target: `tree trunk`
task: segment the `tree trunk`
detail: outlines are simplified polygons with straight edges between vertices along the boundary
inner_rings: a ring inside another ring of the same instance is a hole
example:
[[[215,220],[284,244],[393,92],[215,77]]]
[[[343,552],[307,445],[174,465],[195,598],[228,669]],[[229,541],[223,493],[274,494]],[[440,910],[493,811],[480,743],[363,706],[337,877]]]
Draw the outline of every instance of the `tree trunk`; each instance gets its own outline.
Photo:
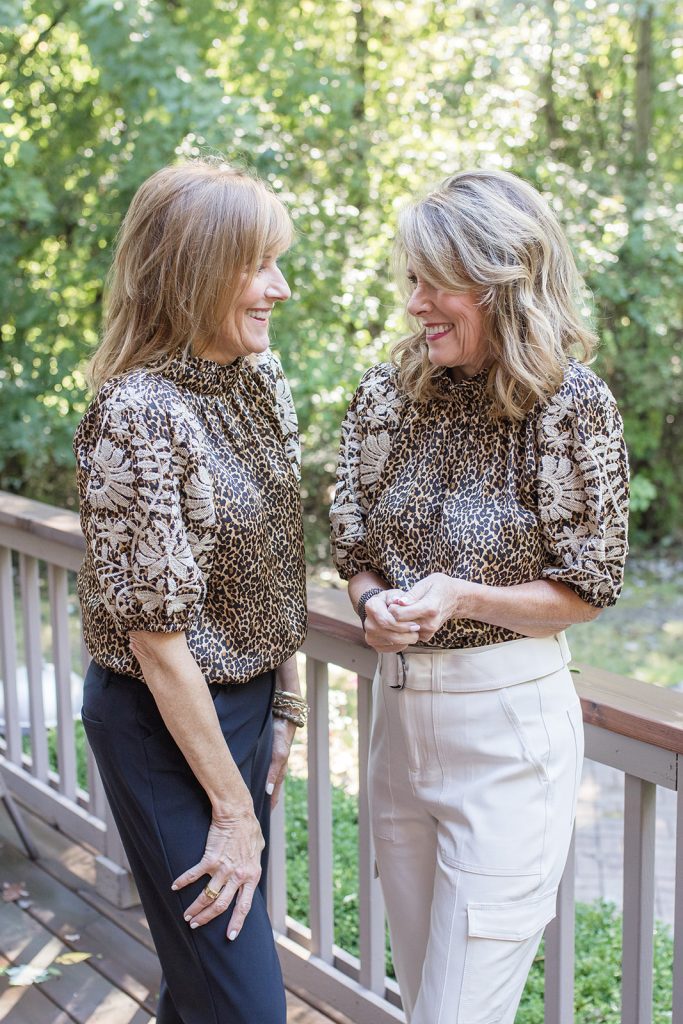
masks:
[[[637,19],[635,34],[637,45],[635,95],[636,128],[635,133],[635,166],[643,170],[647,165],[652,123],[653,52],[652,30],[653,14],[653,5],[649,3],[642,7]]]

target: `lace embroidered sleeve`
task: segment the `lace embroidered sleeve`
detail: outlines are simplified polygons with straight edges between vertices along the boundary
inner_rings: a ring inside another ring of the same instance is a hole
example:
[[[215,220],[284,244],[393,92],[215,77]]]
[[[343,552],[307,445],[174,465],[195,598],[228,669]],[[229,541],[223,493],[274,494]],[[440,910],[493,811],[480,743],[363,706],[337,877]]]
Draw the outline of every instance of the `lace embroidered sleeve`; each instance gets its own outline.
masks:
[[[389,364],[380,364],[366,372],[351,402],[342,425],[336,489],[330,512],[333,560],[341,577],[347,580],[362,571],[368,571],[374,568],[367,551],[365,522],[368,510],[372,507],[393,440],[401,421],[403,399],[397,387],[395,369]]]
[[[121,632],[136,630],[167,632],[186,630],[199,615],[206,592],[206,583],[215,537],[215,517],[212,482],[201,458],[201,446],[183,410],[113,392],[102,401],[99,428],[89,442],[75,449],[81,468],[87,475],[81,506],[81,519],[90,547],[103,602]]]
[[[615,604],[621,590],[625,560],[628,549],[627,528],[629,479],[627,451],[624,443],[622,422],[614,399],[604,382],[588,369],[578,364],[571,364],[563,384],[542,413],[537,428],[538,504],[547,557],[547,565],[542,574],[544,578],[557,580],[572,588],[585,601],[598,608]]]

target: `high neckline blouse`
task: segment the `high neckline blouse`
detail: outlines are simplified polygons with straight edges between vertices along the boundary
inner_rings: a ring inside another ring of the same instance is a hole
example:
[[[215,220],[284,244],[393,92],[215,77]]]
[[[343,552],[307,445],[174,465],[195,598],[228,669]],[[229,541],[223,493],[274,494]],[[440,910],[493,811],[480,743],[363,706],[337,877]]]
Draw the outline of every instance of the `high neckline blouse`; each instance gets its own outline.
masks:
[[[230,390],[243,374],[250,363],[249,359],[240,356],[230,363],[224,364],[192,354],[178,354],[165,364],[160,362],[157,366],[149,369],[155,369],[166,379],[197,394],[223,394]]]
[[[104,384],[87,411],[75,435],[81,519],[87,550],[78,581],[86,646],[95,660],[114,671],[143,678],[138,664],[129,649],[130,631],[186,632],[188,645],[208,683],[241,683],[284,662],[300,647],[306,632],[305,578],[297,422],[289,388],[279,363],[270,352],[224,365],[193,355],[125,374]]]
[[[589,368],[571,360],[559,389],[546,404],[538,403],[522,422],[491,416],[487,369],[469,379],[453,381],[445,372],[436,379],[443,396],[417,404],[400,391],[397,368],[389,363],[375,366],[364,375],[343,422],[336,492],[331,510],[333,558],[343,579],[371,570],[385,579],[390,587],[407,590],[429,574],[438,572],[477,583],[508,586],[544,578],[562,582],[595,608],[614,604],[621,588],[627,543],[628,465],[620,416],[608,387]],[[517,634],[493,625],[469,620],[448,620],[426,646],[453,648],[475,647],[517,638]]]

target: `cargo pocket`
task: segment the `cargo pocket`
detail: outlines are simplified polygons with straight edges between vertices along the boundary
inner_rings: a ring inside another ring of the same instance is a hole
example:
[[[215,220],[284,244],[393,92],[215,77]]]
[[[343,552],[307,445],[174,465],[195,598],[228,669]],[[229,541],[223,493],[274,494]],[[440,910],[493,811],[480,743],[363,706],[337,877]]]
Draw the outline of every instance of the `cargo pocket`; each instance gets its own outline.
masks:
[[[468,903],[468,936],[461,998],[457,1024],[495,1024],[502,1020],[512,1020],[511,1012],[517,1006],[544,928],[556,914],[556,889],[545,894],[522,900],[505,903]]]

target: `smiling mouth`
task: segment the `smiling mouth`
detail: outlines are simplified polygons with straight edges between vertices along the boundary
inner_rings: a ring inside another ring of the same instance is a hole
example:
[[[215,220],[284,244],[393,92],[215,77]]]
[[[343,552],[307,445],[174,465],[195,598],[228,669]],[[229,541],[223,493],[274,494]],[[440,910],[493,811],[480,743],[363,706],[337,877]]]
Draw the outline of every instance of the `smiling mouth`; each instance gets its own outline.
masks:
[[[270,317],[271,310],[249,309],[251,310],[247,310],[247,316],[261,323],[267,323]]]
[[[454,325],[451,323],[442,323],[440,324],[426,324],[425,327],[427,341],[436,341],[443,337],[451,331]]]

